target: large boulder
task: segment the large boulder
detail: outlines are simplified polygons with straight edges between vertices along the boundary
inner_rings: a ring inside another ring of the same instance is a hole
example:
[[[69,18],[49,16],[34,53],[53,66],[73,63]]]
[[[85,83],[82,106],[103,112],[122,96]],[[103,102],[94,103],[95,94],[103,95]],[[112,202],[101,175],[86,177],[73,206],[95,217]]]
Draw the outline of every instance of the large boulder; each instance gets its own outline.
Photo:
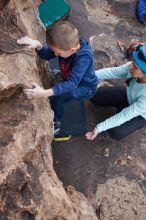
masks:
[[[30,219],[44,220],[55,219],[77,220],[78,219],[87,220],[93,220],[97,218],[92,208],[86,198],[81,194],[77,192],[71,187],[64,189],[55,172],[53,166],[53,160],[52,156],[51,143],[53,135],[53,113],[50,107],[48,100],[44,99],[36,100],[27,100],[22,91],[24,87],[29,87],[32,81],[41,84],[42,72],[44,68],[44,63],[38,59],[35,52],[27,49],[27,47],[20,46],[16,44],[16,40],[21,37],[26,35],[44,42],[45,36],[42,26],[40,26],[36,8],[39,1],[25,0],[18,1],[12,0],[6,1],[2,0],[0,4],[0,93],[0,205],[0,219],[5,220],[9,219],[13,220]]]

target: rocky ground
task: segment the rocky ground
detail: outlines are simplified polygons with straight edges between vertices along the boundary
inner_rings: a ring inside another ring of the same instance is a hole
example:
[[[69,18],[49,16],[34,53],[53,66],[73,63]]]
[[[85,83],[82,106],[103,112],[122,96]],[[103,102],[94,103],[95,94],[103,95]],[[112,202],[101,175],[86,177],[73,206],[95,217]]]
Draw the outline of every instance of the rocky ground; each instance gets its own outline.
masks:
[[[72,185],[77,190],[83,193],[88,199],[94,208],[99,219],[102,220],[146,220],[146,175],[146,128],[136,132],[124,139],[120,141],[113,140],[107,133],[99,135],[97,139],[91,142],[86,140],[84,136],[74,137],[69,141],[65,142],[53,142],[53,148],[54,167],[59,178],[65,186]],[[68,19],[76,25],[80,31],[81,35],[88,39],[90,39],[93,47],[95,60],[95,65],[97,69],[110,66],[122,64],[127,62],[125,55],[120,49],[116,40],[122,40],[126,46],[131,42],[136,40],[145,41],[145,37],[146,31],[143,25],[138,22],[135,16],[136,1],[128,0],[97,0],[73,1],[67,0],[72,6],[72,12]],[[88,124],[88,130],[92,129],[98,121],[101,121],[115,112],[115,109],[97,108],[87,101],[86,105]],[[95,36],[94,39],[90,37]],[[118,83],[114,81],[111,83]]]

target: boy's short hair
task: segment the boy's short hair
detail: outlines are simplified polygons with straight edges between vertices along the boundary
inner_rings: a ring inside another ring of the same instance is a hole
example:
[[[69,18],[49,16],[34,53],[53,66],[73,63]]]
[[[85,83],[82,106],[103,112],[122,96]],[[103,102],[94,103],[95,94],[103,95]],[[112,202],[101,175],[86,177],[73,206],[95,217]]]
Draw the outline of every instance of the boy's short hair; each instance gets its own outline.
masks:
[[[59,21],[54,25],[47,31],[47,35],[46,40],[49,45],[66,51],[72,48],[77,46],[79,42],[79,34],[77,28],[71,23],[67,21]]]

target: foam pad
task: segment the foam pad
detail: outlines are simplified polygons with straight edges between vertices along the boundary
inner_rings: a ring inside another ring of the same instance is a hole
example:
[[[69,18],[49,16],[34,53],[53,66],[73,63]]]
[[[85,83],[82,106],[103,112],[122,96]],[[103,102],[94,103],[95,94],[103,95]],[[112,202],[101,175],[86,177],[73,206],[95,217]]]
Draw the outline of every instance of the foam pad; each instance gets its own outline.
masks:
[[[61,19],[67,15],[70,11],[71,10],[71,6],[64,0],[47,0],[45,1],[40,3],[38,7],[38,11],[40,19],[42,23],[45,27],[46,29],[50,27],[52,25],[57,21]]]

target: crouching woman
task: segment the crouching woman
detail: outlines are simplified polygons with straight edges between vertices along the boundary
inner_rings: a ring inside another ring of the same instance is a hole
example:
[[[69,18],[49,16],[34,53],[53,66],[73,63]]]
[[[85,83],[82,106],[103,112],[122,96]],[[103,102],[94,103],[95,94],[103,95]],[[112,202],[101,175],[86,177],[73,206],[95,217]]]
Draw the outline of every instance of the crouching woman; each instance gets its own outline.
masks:
[[[132,58],[132,62],[128,62],[127,64],[117,67],[103,69],[96,71],[96,75],[100,80],[109,79],[120,79],[125,78],[127,85],[119,86],[108,86],[100,87],[97,91],[96,95],[91,100],[95,105],[100,106],[115,106],[121,110],[116,114],[102,122],[96,125],[93,131],[86,133],[86,139],[92,140],[100,133],[104,131],[108,130],[112,137],[119,140],[127,136],[133,132],[137,130],[146,126],[146,44],[143,45],[139,44],[131,54]]]

